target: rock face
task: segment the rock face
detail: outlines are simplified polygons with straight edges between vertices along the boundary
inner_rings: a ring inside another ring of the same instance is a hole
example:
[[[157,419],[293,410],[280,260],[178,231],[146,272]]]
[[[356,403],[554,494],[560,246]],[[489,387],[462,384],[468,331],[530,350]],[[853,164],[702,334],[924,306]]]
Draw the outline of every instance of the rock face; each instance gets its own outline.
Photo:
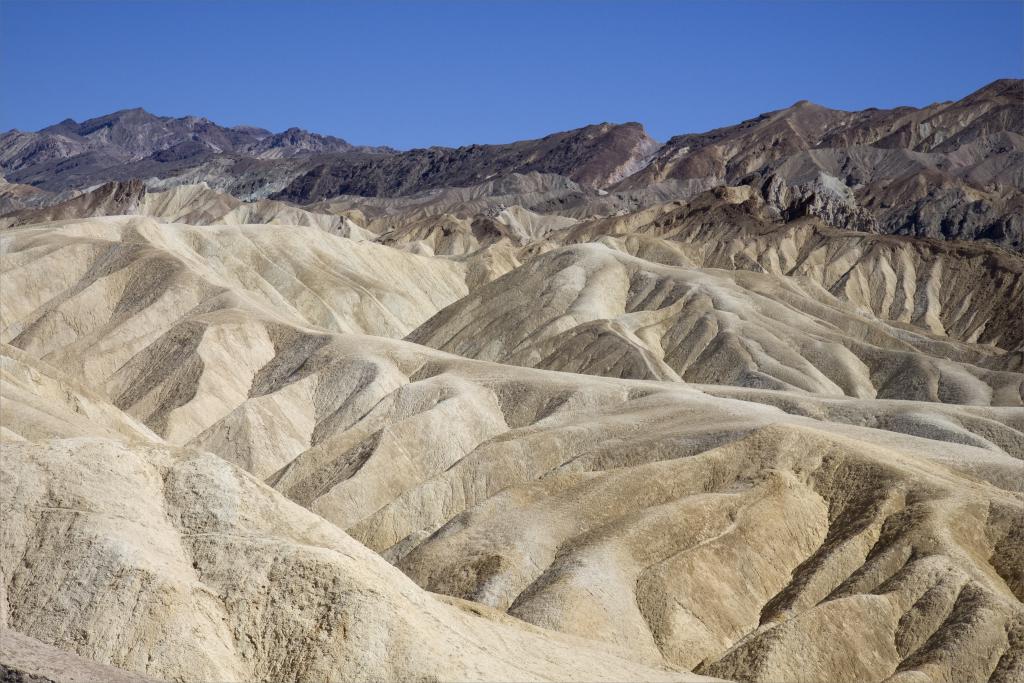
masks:
[[[49,199],[49,193],[28,185],[8,182],[0,176],[0,214],[7,214],[22,209],[32,207]]]
[[[664,181],[700,181],[706,186],[747,184],[764,185],[765,196],[783,211],[813,213],[836,227],[946,239],[989,239],[1016,250],[1024,248],[1022,165],[1024,161],[1024,81],[1001,79],[958,101],[936,104],[920,109],[904,107],[891,110],[835,111],[804,101],[733,126],[704,133],[678,136],[668,141],[645,169],[621,182],[616,190],[640,189]]]
[[[244,200],[273,198],[306,205],[343,196],[402,197],[449,188],[466,188],[533,173],[561,176],[577,186],[547,199],[557,204],[529,205],[540,198],[521,196],[514,203],[529,209],[564,214],[567,208],[593,217],[646,208],[667,200],[686,200],[703,191],[722,186],[754,186],[777,211],[790,219],[810,214],[837,228],[951,240],[987,240],[1017,251],[1024,249],[1024,86],[1020,80],[1000,80],[954,102],[889,110],[837,111],[804,101],[719,130],[675,136],[663,145],[652,140],[638,123],[592,125],[542,138],[501,145],[473,145],[456,149],[437,147],[400,152],[387,148],[355,147],[340,139],[292,128],[278,134],[250,127],[224,128],[200,117],[159,118],[141,110],[123,111],[81,123],[69,120],[34,133],[11,131],[0,137],[0,167],[11,181],[55,192],[86,189],[111,180],[144,179],[153,190],[200,182]]]
[[[60,220],[66,218],[80,218],[96,216],[121,215],[131,215],[140,213],[146,192],[144,184],[138,180],[122,182],[114,181],[105,184],[89,192],[83,193],[52,206],[34,209],[24,209],[10,213],[0,218],[0,228],[4,228]]]
[[[475,145],[456,149],[432,148],[411,151],[386,157],[355,158],[351,156],[317,166],[294,181],[275,197],[302,203],[343,195],[388,196],[404,195],[440,187],[475,185],[495,176],[531,172],[559,174],[588,187],[601,188],[618,181],[638,169],[658,147],[638,123],[620,125],[600,124],[539,139],[503,145]]]
[[[156,683],[158,679],[130,673],[115,667],[101,665],[83,657],[79,657],[14,631],[4,630],[0,632],[0,679],[5,683],[62,683],[69,680],[78,683]]]
[[[0,192],[10,211],[0,219],[0,626],[0,677],[5,681],[263,681],[362,680],[1019,682],[1024,673],[1024,261],[989,230],[1014,191],[1016,110],[1006,105],[1020,84],[1007,81],[955,102],[917,110],[834,112],[807,104],[657,150],[638,126],[597,126],[514,145],[412,151],[327,150],[331,143],[296,130],[280,134],[130,113],[86,125],[67,122],[47,131],[58,157],[65,139],[94,148],[67,154],[144,157],[112,167],[127,178],[79,191],[50,192],[8,182]],[[304,205],[265,197],[320,167]],[[920,236],[959,211],[972,218],[936,239]],[[141,167],[167,170],[163,179],[129,180]],[[918,206],[921,220],[888,223]],[[169,144],[182,129],[201,138]]]

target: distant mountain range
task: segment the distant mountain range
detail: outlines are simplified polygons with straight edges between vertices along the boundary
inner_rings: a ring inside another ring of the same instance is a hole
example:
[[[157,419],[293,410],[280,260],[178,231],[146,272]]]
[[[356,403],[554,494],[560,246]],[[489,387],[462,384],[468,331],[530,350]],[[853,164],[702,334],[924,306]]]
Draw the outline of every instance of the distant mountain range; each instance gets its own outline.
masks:
[[[947,239],[986,239],[1017,251],[1024,247],[1024,80],[998,80],[960,100],[920,108],[872,109],[856,112],[837,111],[804,101],[738,124],[703,133],[679,135],[660,145],[637,123],[593,125],[532,140],[504,144],[398,151],[384,147],[359,147],[340,139],[293,128],[277,134],[254,127],[223,127],[201,117],[159,117],[139,109],[125,110],[79,123],[69,119],[33,133],[12,130],[0,136],[0,169],[10,183],[33,186],[3,194],[28,198],[35,206],[111,180],[142,179],[150,190],[200,182],[244,200],[272,197],[303,205],[340,196],[401,197],[441,188],[466,187],[518,174],[537,173],[567,177],[596,202],[615,211],[634,210],[672,199],[685,199],[713,187],[751,185],[786,218],[814,215],[839,228]]]
[[[68,119],[34,133],[11,131],[4,134],[1,157],[4,169],[10,172],[33,168],[35,172],[48,170],[58,178],[65,168],[51,164],[87,156],[78,165],[93,163],[98,167],[125,164],[152,157],[155,161],[164,162],[193,155],[201,151],[211,154],[229,153],[260,158],[278,158],[325,152],[347,152],[360,149],[339,138],[321,135],[294,128],[275,134],[267,130],[250,126],[224,127],[201,117],[189,116],[178,118],[156,116],[136,107],[80,122]]]

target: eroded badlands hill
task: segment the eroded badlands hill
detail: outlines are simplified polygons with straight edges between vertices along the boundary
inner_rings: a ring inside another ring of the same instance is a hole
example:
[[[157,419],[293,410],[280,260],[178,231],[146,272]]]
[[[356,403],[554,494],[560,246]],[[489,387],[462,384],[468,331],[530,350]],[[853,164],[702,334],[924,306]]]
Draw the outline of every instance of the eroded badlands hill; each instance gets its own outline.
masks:
[[[213,454],[167,447],[159,439],[123,441],[92,435],[55,434],[47,441],[6,440],[3,449],[3,487],[12,494],[0,506],[5,524],[0,564],[4,588],[4,627],[95,661],[172,680],[395,680],[413,678],[480,680],[698,680],[695,676],[644,663],[594,643],[528,626],[486,608],[425,593],[393,567],[330,523],[303,509]],[[21,645],[15,668],[22,670],[41,653],[28,642]],[[79,680],[73,661],[56,680]],[[37,366],[28,371],[60,382],[51,370]],[[11,432],[22,432],[24,421],[9,422]],[[22,364],[5,355],[4,364]]]
[[[981,250],[978,262],[949,257],[949,245],[892,241],[861,247],[887,265],[914,307],[893,304],[890,279],[874,275],[836,287],[840,235],[807,222],[760,232],[740,221],[729,242],[698,239],[693,216],[737,207],[719,196],[596,222],[538,220],[514,210],[445,256],[405,249],[433,231],[375,233],[366,217],[240,205],[201,190],[144,196],[139,215],[76,219],[10,229],[2,235],[3,440],[5,504],[2,555],[5,628],[77,656],[158,678],[248,680],[435,677],[447,680],[687,680],[691,672],[734,680],[1016,680],[1024,665],[1023,555],[1024,409],[1020,409],[1020,368],[1002,345],[1015,338],[994,304],[967,323],[943,288],[973,277],[981,299],[1016,303],[1018,257]],[[402,340],[461,318],[487,359],[514,360],[492,350],[562,348],[551,357],[601,377],[473,361]],[[504,278],[477,277],[483,252],[508,256]],[[695,344],[693,310],[715,322],[719,342]],[[249,217],[302,219],[306,224],[228,224],[243,206]],[[607,334],[608,365],[587,341],[595,328]],[[688,368],[701,368],[716,385],[682,383]],[[671,368],[684,349],[703,361]],[[210,225],[172,223],[187,214]]]
[[[573,244],[547,252],[442,311],[410,335],[409,340],[470,357],[559,370],[635,378],[718,383],[855,396],[1020,406],[1022,401],[1021,346],[1024,341],[1024,260],[981,246],[916,241],[833,231],[810,219],[783,224],[764,220],[758,200],[717,193],[703,194],[690,203],[663,205],[645,212],[584,223],[547,236],[550,244]]]
[[[11,182],[0,187],[0,589],[0,678],[19,680],[419,680],[923,682],[1024,681],[1024,260],[1019,253],[1020,128],[1017,82],[998,82],[957,103],[891,111],[837,112],[804,103],[730,128],[675,139],[657,149],[638,126],[597,126],[525,143],[407,152],[361,149],[294,130],[281,134],[132,112],[3,138],[3,164],[49,189]],[[99,167],[114,181],[90,188]]]

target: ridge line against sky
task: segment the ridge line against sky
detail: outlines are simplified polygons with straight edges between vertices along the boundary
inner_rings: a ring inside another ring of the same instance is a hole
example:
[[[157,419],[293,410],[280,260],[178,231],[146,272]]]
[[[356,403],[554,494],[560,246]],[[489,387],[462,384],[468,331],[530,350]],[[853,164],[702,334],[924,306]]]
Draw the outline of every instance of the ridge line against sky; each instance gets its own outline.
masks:
[[[851,110],[913,106],[958,99],[999,78],[1024,78],[1024,2],[762,2],[437,2],[73,2],[2,0],[0,7],[0,84],[6,96],[0,112],[0,129],[36,130],[70,117],[79,121],[136,106],[161,116],[199,115],[225,126],[252,125],[278,132],[293,126],[363,144],[407,148],[510,142],[603,122],[639,121],[656,140],[726,126],[806,99],[826,107]]]

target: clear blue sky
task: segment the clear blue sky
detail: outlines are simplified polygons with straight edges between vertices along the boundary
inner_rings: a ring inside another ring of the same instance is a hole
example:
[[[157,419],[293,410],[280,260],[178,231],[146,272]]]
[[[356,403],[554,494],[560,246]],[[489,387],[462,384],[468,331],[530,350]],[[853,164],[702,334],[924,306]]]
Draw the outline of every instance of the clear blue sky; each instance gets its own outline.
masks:
[[[0,0],[0,129],[34,130],[70,116],[78,120],[137,105],[160,115],[200,114],[226,126],[244,123],[280,130],[293,125],[343,137],[358,144],[388,144],[399,148],[521,140],[600,121],[642,121],[657,140],[727,124],[804,99],[840,109],[926,104],[960,97],[999,77],[1021,77],[1024,72],[1024,4],[1020,2],[781,2],[769,3],[597,2],[373,2],[70,2]]]

